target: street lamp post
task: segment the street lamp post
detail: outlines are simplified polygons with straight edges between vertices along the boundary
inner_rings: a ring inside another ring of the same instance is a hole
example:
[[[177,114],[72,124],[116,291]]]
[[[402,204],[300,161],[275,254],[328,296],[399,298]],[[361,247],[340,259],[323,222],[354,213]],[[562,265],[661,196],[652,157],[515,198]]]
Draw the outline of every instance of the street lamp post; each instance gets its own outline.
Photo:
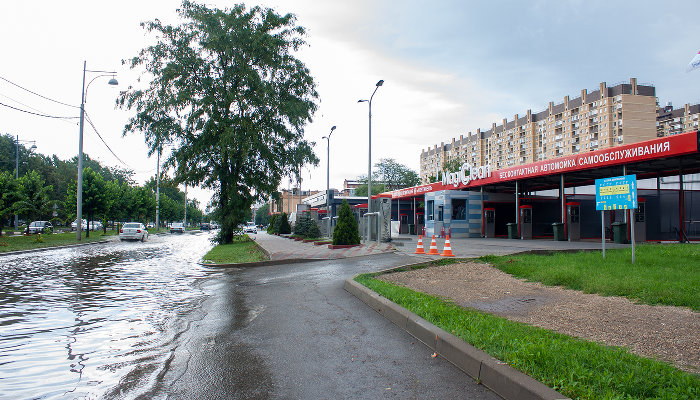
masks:
[[[83,139],[84,117],[85,112],[84,107],[86,99],[86,94],[90,84],[97,78],[105,76],[112,76],[108,83],[110,85],[117,85],[118,83],[114,76],[116,72],[112,71],[86,70],[86,61],[84,61],[84,65],[82,85],[80,113],[79,134],[78,170],[77,198],[76,240],[80,242],[82,233],[82,202],[83,170],[82,164],[83,156]],[[87,72],[101,74],[96,76],[90,81],[86,87],[85,82],[86,74]]]
[[[369,135],[368,158],[368,197],[368,214],[371,213],[371,198],[372,190],[371,183],[372,185],[371,166],[371,126],[372,128],[371,119],[372,114],[371,109],[372,99],[379,87],[383,85],[384,80],[379,80],[376,84],[375,90],[373,92],[369,100],[364,99],[358,100],[358,103],[363,102],[368,102],[369,108]],[[371,238],[370,221],[371,217],[368,216],[367,223],[367,238],[368,242]]]
[[[16,136],[16,172],[15,177],[16,181],[18,179],[19,163],[19,146],[20,142],[27,143],[32,143],[32,145],[29,150],[30,152],[38,147],[34,144],[37,142],[33,141],[29,141],[25,140],[20,141],[19,136]],[[14,227],[16,231],[18,227],[18,216],[19,215],[15,214],[14,223]]]
[[[329,192],[330,194],[329,183],[329,173],[330,155],[329,150],[330,142],[330,138],[332,133],[336,128],[336,126],[333,126],[330,131],[329,135],[322,138],[327,140],[327,181],[326,204],[326,212],[328,219],[327,235],[330,237],[332,213],[330,211],[330,199]]]

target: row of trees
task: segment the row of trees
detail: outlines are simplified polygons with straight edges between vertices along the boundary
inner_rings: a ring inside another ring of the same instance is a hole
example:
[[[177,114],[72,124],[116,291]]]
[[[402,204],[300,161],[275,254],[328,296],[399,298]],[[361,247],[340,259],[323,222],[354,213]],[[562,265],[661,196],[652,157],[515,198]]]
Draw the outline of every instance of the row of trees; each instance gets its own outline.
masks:
[[[55,156],[49,157],[39,154],[32,154],[20,143],[20,177],[15,179],[14,168],[15,164],[6,161],[15,159],[15,143],[10,135],[0,136],[0,170],[0,233],[3,226],[8,226],[12,216],[16,214],[27,221],[40,220],[50,220],[56,225],[68,224],[75,220],[77,198],[77,160],[62,161]],[[156,203],[156,182],[154,176],[141,187],[133,182],[131,171],[113,168],[106,168],[86,155],[84,163],[86,166],[83,171],[83,212],[87,220],[101,220],[106,227],[106,221],[124,221],[131,220],[145,222],[155,221]],[[162,221],[173,221],[182,220],[184,216],[184,195],[173,180],[163,175],[160,186],[160,217]],[[187,211],[188,221],[201,222],[203,215],[196,200],[188,200]]]

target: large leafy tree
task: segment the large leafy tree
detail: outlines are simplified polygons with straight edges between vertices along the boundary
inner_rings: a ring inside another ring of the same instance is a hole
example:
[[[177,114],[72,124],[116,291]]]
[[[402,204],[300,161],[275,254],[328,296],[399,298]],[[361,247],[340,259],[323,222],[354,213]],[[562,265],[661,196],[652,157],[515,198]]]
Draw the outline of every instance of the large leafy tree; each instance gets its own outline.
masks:
[[[17,181],[8,171],[0,171],[0,237],[2,234],[3,222],[12,214],[17,197]]]
[[[157,43],[146,48],[128,62],[131,67],[145,70],[150,80],[146,88],[131,88],[119,96],[118,106],[136,111],[125,127],[125,132],[143,132],[152,153],[167,143],[175,147],[165,166],[174,167],[176,180],[191,185],[202,185],[215,191],[215,217],[221,224],[220,243],[231,243],[235,227],[241,223],[256,197],[263,198],[276,190],[282,177],[291,174],[300,164],[319,163],[309,144],[303,138],[303,128],[317,108],[315,84],[306,67],[294,54],[304,43],[305,28],[297,26],[294,14],[280,15],[270,9],[255,7],[248,9],[241,4],[222,10],[201,5],[185,0],[178,12],[184,23],[175,26],[165,25],[158,20],[141,24],[149,32],[157,34]]]
[[[108,212],[110,204],[109,192],[108,187],[102,176],[94,171],[89,167],[83,168],[83,186],[82,209],[87,221],[92,221],[102,217]],[[67,206],[71,205],[73,211],[77,202],[77,182],[72,182],[69,186],[67,197]],[[89,237],[90,229],[86,230],[86,236]]]
[[[52,204],[49,195],[52,190],[52,186],[46,186],[44,181],[36,171],[31,171],[19,178],[18,193],[18,198],[15,204],[15,210],[18,214],[26,217],[29,222],[41,217],[47,217],[50,213],[50,208]]]
[[[415,186],[421,181],[417,173],[404,165],[391,158],[384,158],[374,165],[372,176],[373,181],[372,186],[372,195],[387,191],[402,188]],[[358,180],[363,183],[355,189],[355,196],[367,196],[367,181],[366,176],[362,176]]]

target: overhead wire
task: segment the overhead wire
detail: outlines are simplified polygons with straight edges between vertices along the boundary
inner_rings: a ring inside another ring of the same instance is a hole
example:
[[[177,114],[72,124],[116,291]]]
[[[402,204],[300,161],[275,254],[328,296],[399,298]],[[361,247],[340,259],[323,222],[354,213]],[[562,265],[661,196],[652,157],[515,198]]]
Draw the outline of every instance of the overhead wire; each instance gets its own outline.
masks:
[[[137,170],[132,167],[126,163],[118,156],[116,154],[107,143],[101,135],[87,113],[85,111],[85,118],[90,126],[110,152],[119,162],[130,170],[135,173],[148,173],[153,172],[156,168],[148,170]]]
[[[63,105],[70,107],[76,108],[80,108],[81,107],[77,106],[66,103],[56,100],[50,98],[35,92],[11,81],[1,76],[0,75],[0,79],[5,81],[19,88],[37,96],[50,101]]]
[[[35,111],[43,115],[49,115],[42,111],[23,103],[11,97],[4,94],[0,93],[0,97],[1,96],[10,100],[25,107]],[[60,119],[61,122],[64,122],[72,125],[78,123],[68,121],[64,119]]]
[[[22,109],[9,105],[0,102],[0,106],[2,106],[18,111],[33,115],[47,118],[58,119],[73,119],[80,118],[77,116],[70,116],[72,117],[65,116],[57,116],[34,112]]]

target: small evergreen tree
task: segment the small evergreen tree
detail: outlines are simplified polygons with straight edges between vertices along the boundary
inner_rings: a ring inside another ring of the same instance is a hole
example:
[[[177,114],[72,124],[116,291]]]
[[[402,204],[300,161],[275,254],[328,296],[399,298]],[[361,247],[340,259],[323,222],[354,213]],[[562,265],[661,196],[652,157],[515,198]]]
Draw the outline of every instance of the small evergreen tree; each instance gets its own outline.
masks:
[[[279,217],[279,226],[278,233],[281,234],[287,234],[291,233],[291,227],[289,223],[287,214],[286,213],[282,213]]]
[[[270,222],[267,228],[267,232],[268,234],[272,234],[276,233],[275,228],[277,226],[276,223],[279,215],[277,214],[272,214],[270,217]]]
[[[317,238],[321,237],[321,234],[320,229],[316,221],[312,220],[310,220],[307,229],[307,237],[310,238]]]
[[[341,245],[360,244],[360,238],[357,221],[355,219],[349,205],[344,199],[339,211],[338,222],[333,234],[333,245]]]
[[[300,217],[299,221],[295,224],[294,229],[294,234],[298,236],[305,237],[307,236],[308,225],[310,220],[309,215],[305,213],[300,216]]]

